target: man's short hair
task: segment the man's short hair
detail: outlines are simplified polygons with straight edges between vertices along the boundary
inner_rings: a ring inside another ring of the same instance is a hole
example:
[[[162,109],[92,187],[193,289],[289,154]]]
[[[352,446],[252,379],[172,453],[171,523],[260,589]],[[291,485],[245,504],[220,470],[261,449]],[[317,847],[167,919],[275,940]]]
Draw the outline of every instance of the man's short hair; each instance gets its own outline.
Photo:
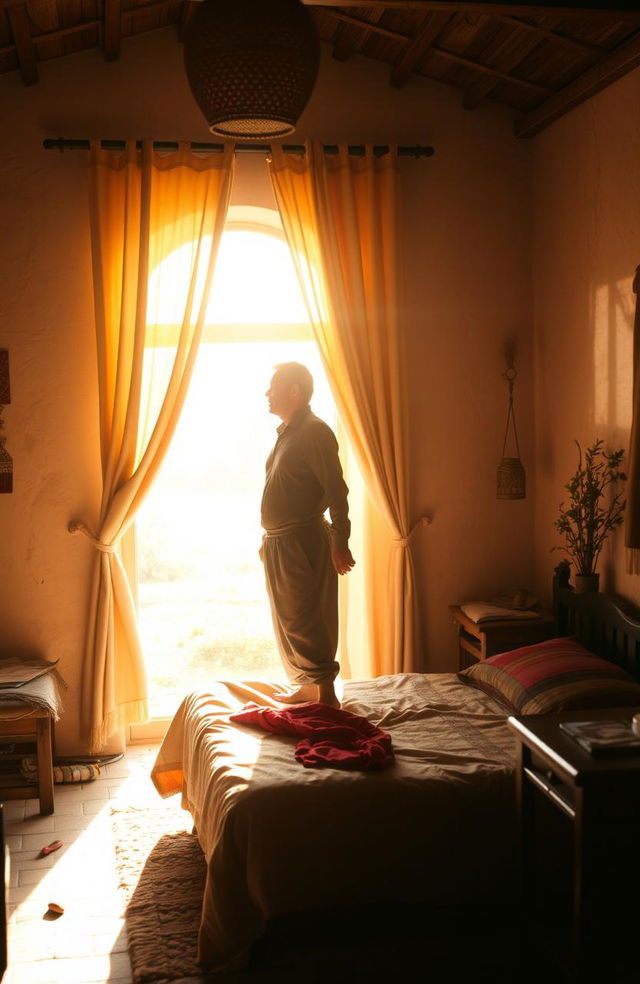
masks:
[[[296,362],[287,362],[274,365],[274,369],[277,375],[288,385],[298,385],[300,390],[301,395],[305,403],[309,403],[312,396],[314,387],[313,378],[309,370],[303,364]]]

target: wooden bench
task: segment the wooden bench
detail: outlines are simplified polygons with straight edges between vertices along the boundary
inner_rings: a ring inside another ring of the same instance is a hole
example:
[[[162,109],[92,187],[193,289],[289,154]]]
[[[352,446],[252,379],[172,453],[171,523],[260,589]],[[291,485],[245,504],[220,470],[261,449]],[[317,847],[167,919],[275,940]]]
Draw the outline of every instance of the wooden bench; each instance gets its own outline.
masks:
[[[23,742],[32,741],[36,744],[37,782],[17,781],[17,777],[11,776],[7,777],[7,786],[0,782],[0,801],[38,798],[40,803],[40,814],[45,815],[52,814],[54,810],[53,755],[53,716],[49,711],[42,709],[26,708],[23,703],[16,702],[10,705],[4,704],[0,710],[0,744],[11,741]]]

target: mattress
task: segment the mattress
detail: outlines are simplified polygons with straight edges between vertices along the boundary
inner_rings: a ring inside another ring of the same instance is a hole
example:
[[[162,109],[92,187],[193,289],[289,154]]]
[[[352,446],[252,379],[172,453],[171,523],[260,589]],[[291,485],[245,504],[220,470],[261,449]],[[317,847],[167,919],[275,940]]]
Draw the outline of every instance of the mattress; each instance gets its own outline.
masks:
[[[381,772],[354,773],[332,769],[305,769],[294,760],[295,739],[230,723],[229,716],[250,702],[276,707],[275,686],[265,683],[222,682],[187,696],[176,713],[152,770],[152,780],[162,797],[180,793],[183,807],[191,811],[208,867],[199,939],[199,960],[206,971],[240,966],[269,918],[335,906],[372,904],[470,905],[497,902],[513,889],[515,832],[514,741],[506,726],[506,712],[491,698],[460,682],[456,674],[400,674],[345,684],[342,707],[363,716],[391,734],[396,763]]]

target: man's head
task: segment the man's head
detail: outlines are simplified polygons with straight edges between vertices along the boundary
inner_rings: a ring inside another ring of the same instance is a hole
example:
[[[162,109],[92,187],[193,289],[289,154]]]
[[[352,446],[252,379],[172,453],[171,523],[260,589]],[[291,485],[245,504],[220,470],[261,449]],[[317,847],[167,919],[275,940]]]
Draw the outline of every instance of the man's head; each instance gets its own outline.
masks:
[[[308,369],[302,364],[294,362],[276,364],[269,388],[266,392],[269,404],[269,411],[278,416],[287,424],[298,410],[308,405],[313,393],[313,379]]]

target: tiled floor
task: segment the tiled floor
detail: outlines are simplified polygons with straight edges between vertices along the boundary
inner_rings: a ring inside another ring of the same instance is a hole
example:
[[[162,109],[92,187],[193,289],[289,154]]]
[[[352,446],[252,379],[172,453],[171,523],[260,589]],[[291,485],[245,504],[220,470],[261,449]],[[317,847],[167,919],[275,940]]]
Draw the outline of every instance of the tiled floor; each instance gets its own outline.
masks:
[[[11,868],[8,938],[10,963],[2,984],[129,984],[132,980],[122,913],[123,905],[118,892],[110,814],[114,805],[159,805],[163,803],[149,781],[149,771],[158,746],[131,746],[123,759],[103,767],[100,778],[83,785],[55,785],[55,813],[47,818],[38,816],[38,800],[14,801],[4,803],[6,841],[10,848]],[[63,847],[46,858],[37,858],[41,847],[57,839],[63,840]],[[64,914],[52,922],[44,918],[49,902],[56,902],[64,908]]]

